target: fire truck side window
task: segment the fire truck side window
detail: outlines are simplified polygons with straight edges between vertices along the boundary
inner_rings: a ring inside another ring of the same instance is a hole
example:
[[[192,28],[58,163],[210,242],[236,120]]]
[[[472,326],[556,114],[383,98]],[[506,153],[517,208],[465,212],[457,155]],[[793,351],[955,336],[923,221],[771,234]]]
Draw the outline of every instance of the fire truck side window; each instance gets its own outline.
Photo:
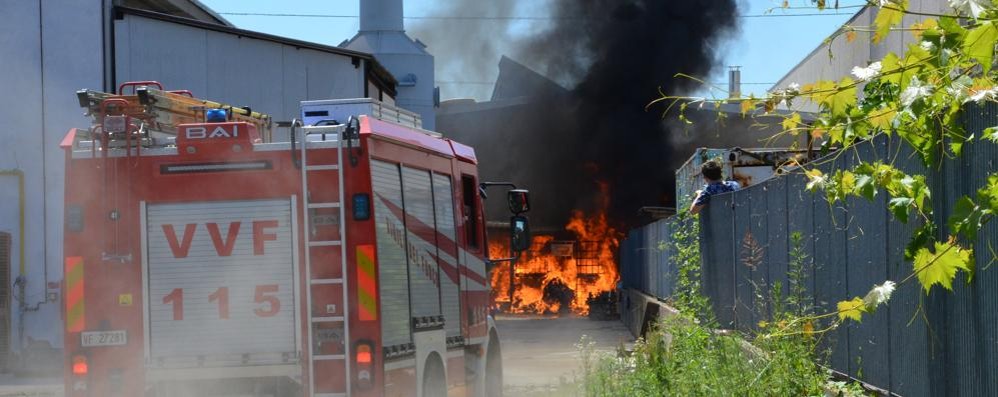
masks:
[[[463,218],[467,245],[471,248],[476,249],[480,247],[480,236],[478,220],[478,209],[476,205],[476,198],[478,191],[476,182],[474,176],[462,175]]]

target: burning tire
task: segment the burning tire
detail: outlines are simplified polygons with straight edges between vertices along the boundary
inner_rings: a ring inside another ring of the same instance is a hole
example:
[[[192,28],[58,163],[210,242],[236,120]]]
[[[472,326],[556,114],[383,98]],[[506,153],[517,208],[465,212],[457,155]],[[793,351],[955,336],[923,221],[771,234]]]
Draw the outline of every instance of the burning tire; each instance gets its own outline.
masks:
[[[543,301],[552,306],[557,305],[558,309],[557,310],[558,313],[566,313],[570,312],[572,308],[572,304],[575,299],[575,291],[560,279],[556,278],[547,283],[544,287],[543,292]]]

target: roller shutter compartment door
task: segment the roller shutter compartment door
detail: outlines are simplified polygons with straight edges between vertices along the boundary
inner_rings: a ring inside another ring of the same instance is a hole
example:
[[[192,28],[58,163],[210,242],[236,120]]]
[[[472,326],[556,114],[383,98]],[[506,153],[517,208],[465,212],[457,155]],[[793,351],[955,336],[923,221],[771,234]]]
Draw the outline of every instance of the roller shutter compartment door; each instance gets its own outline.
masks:
[[[150,365],[164,367],[188,367],[192,365],[231,366],[286,363],[296,357],[297,347],[293,227],[290,199],[271,200],[230,201],[148,205],[146,222],[147,256],[146,280],[147,284],[146,315],[148,322]]]

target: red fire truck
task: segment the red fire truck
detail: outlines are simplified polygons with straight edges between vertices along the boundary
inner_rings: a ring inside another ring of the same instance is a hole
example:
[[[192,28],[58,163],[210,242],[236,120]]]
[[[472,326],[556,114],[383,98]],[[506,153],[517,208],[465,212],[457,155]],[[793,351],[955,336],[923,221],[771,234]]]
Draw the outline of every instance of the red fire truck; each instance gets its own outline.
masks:
[[[420,128],[417,115],[367,99],[302,102],[302,121],[291,122],[287,139],[275,139],[270,118],[257,112],[193,98],[188,91],[165,91],[155,82],[126,83],[117,94],[79,91],[80,103],[96,121],[90,129],[72,129],[62,143],[66,157],[65,308],[66,396],[488,396],[501,394],[502,376],[499,338],[488,309],[487,252],[481,197],[474,149]]]

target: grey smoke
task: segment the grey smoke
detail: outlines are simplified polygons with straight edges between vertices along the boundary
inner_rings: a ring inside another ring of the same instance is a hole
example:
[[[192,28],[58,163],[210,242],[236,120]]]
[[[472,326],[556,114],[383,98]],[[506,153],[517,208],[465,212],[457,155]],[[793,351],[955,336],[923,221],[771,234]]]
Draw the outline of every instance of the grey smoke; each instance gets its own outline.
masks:
[[[616,225],[625,229],[638,221],[637,208],[643,205],[674,205],[674,170],[689,154],[673,152],[674,134],[681,134],[662,120],[661,107],[646,112],[645,106],[662,92],[685,93],[699,88],[693,81],[674,78],[678,72],[708,77],[717,65],[715,47],[736,28],[736,0],[573,0],[542,2],[549,18],[544,29],[509,44],[514,21],[453,24],[446,26],[431,20],[412,29],[436,57],[438,76],[448,76],[447,69],[471,75],[494,70],[499,56],[493,52],[505,46],[512,47],[502,52],[568,88],[564,94],[548,92],[534,96],[531,106],[519,107],[519,114],[496,117],[470,117],[459,124],[465,129],[473,125],[475,131],[446,131],[442,121],[439,129],[477,147],[483,179],[510,179],[534,191],[534,222],[558,227],[568,220],[572,209],[590,210],[601,204],[597,182],[609,184],[609,216]],[[468,0],[451,2],[437,11],[442,15],[510,15],[526,2]]]

